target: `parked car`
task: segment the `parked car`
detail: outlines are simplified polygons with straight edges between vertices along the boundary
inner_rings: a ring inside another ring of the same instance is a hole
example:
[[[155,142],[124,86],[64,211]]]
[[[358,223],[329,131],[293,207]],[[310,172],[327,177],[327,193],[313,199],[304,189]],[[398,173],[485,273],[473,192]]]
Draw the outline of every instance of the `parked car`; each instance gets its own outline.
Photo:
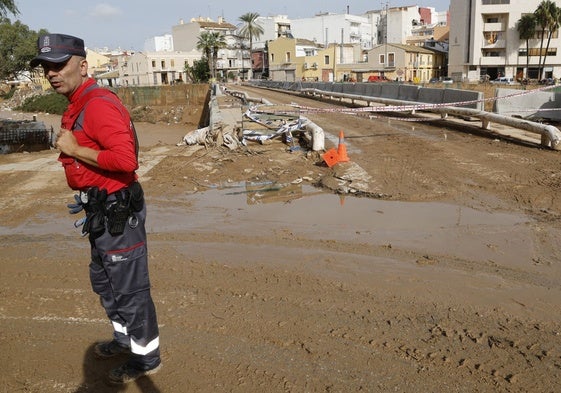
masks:
[[[367,81],[370,82],[386,82],[388,81],[387,77],[384,76],[372,75],[370,76],[369,76]]]
[[[454,83],[454,80],[450,77],[445,77],[442,79],[442,83],[445,84],[450,84]]]
[[[431,78],[429,81],[429,83],[433,84],[435,83],[439,83],[439,78]]]
[[[499,77],[499,78],[492,80],[491,83],[496,84],[506,84],[513,85],[519,83],[512,77]]]
[[[551,78],[545,78],[541,80],[540,81],[539,83],[543,85],[554,85],[556,84],[555,79]]]

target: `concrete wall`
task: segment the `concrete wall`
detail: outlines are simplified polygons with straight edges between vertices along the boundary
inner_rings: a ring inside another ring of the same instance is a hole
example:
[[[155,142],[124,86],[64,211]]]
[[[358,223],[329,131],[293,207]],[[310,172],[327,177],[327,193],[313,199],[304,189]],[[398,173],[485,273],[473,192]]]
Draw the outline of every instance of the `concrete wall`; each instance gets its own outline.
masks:
[[[558,109],[561,108],[561,88],[557,88],[553,90],[543,91],[533,91],[502,88],[497,88],[495,96],[498,98],[495,102],[494,112],[510,116],[517,115],[523,118],[541,118],[559,121],[561,120],[561,111]],[[538,108],[538,110],[529,110],[532,108]],[[507,96],[509,98],[501,98]],[[554,110],[546,110],[548,109],[556,109]]]
[[[291,84],[290,89],[296,91],[303,89],[316,89],[325,92],[339,93],[350,95],[374,97],[397,100],[434,104],[448,103],[469,102],[463,105],[457,105],[461,107],[483,110],[483,93],[477,91],[446,88],[441,88],[421,87],[417,85],[397,83],[322,83],[304,82]],[[271,81],[254,81],[253,83],[261,86],[286,90],[288,87],[283,82]]]
[[[170,86],[134,87],[119,88],[115,90],[117,94],[129,109],[139,106],[155,106],[178,105],[204,105],[209,89],[209,84],[179,84]]]

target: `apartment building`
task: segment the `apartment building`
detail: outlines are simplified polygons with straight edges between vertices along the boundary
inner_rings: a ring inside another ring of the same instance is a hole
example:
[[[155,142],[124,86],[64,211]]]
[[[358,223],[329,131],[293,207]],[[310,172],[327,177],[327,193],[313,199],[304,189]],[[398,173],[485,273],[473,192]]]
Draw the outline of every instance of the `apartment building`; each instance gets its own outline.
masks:
[[[538,78],[538,64],[540,56],[540,36],[539,31],[529,42],[529,50],[526,54],[526,41],[521,39],[517,27],[518,22],[523,15],[533,13],[542,0],[451,0],[450,9],[451,21],[449,47],[449,76],[456,80],[469,81],[478,81],[484,78],[493,79],[502,76],[510,78],[522,79],[526,75],[533,80]],[[561,55],[560,51],[561,43],[557,32],[551,41],[542,78],[561,78]],[[544,48],[541,55],[546,54]]]
[[[226,47],[219,50],[217,57],[216,71],[218,79],[223,80],[230,79],[245,78],[252,66],[251,56],[248,44],[238,33],[237,26],[227,22],[221,17],[218,21],[214,21],[209,18],[194,18],[188,23],[180,21],[179,25],[172,26],[173,45],[176,50],[187,52],[196,50],[200,35],[204,32],[217,33],[223,36],[226,43]],[[199,60],[203,54],[199,53]]]
[[[122,61],[119,66],[120,83],[124,86],[158,86],[188,81],[185,72],[185,67],[188,63],[191,67],[196,60],[200,60],[201,56],[200,52],[194,50],[189,52],[173,51],[175,52],[137,52],[122,59]]]

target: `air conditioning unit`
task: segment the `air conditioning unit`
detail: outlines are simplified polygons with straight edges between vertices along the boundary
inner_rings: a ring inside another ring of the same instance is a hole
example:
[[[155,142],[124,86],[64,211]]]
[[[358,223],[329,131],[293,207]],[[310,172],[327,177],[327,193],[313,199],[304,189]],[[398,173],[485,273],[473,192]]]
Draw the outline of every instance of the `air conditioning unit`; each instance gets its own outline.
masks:
[[[317,69],[318,67],[317,61],[316,63],[315,61],[312,65],[313,70],[314,69]]]
[[[305,70],[309,69],[308,64],[306,61],[303,65],[303,67]]]

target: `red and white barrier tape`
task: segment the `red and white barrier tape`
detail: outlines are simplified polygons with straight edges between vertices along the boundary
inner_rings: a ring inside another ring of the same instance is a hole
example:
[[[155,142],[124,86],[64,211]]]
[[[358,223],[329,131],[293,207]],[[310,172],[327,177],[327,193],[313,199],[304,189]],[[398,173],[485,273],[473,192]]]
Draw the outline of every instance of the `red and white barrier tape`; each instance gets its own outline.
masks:
[[[293,104],[292,106],[298,110],[296,111],[290,111],[284,110],[276,113],[293,113],[297,112],[302,113],[348,113],[371,112],[401,112],[421,110],[427,110],[437,108],[446,107],[463,106],[491,101],[495,101],[514,97],[518,97],[538,92],[556,88],[556,85],[555,85],[529,90],[523,90],[519,93],[513,93],[498,97],[492,97],[479,100],[472,100],[446,103],[426,104],[370,106],[358,108],[318,108],[301,106]],[[542,109],[545,110],[554,110],[552,109]],[[541,110],[540,108],[533,111]],[[267,112],[272,113],[269,109]]]

